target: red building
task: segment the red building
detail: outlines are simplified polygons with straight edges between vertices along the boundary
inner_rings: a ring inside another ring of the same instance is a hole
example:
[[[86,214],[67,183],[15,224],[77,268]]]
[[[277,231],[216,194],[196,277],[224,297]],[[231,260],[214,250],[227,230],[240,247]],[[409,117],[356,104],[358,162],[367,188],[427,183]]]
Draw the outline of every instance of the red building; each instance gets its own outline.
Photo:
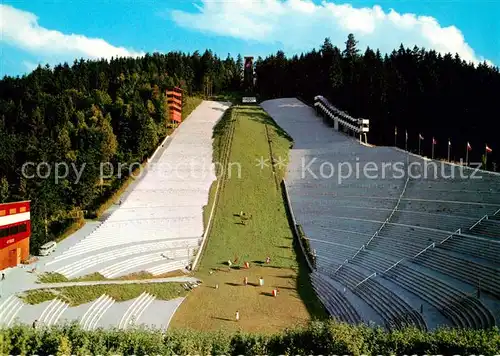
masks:
[[[167,90],[166,92],[169,111],[169,118],[171,123],[179,124],[182,120],[182,89],[178,87],[175,87],[171,90]]]
[[[30,201],[23,201],[12,203],[0,204],[0,270],[18,265],[22,261],[29,259],[29,241],[31,229],[30,222]]]

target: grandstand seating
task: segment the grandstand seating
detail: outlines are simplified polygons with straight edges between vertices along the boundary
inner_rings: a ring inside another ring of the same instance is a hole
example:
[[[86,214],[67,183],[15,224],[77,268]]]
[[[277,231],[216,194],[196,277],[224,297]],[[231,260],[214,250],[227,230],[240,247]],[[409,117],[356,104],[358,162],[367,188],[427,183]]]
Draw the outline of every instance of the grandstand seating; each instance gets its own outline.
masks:
[[[399,329],[410,326],[414,326],[423,330],[427,329],[426,325],[422,317],[419,313],[415,313],[414,309],[384,286],[371,279],[365,279],[369,276],[363,274],[348,264],[346,264],[332,277],[348,287],[357,295],[375,310],[381,316],[385,323],[387,328],[392,329]]]
[[[500,221],[493,219],[484,219],[478,224],[472,228],[469,232],[474,235],[483,236],[494,238],[500,240]]]
[[[444,250],[438,247],[423,254],[414,259],[413,262],[422,265],[473,285],[479,285],[481,289],[487,291],[500,297],[500,270],[494,266],[487,266],[456,255],[449,254]]]
[[[348,262],[352,264],[366,269],[373,272],[383,272],[389,268],[398,261],[392,257],[385,255],[380,254],[377,252],[372,251],[368,249],[361,250],[357,256]]]
[[[311,274],[311,281],[314,289],[330,314],[331,315],[341,321],[354,324],[360,323],[361,319],[359,315],[349,302],[341,293],[336,290],[334,286],[329,283],[327,279],[320,275],[320,274],[316,272]]]
[[[387,272],[391,279],[406,289],[410,291],[437,308],[447,317],[451,320],[454,326],[460,327],[481,328],[489,328],[495,325],[495,320],[491,312],[478,300],[461,292],[453,286],[433,277],[419,273],[408,267],[401,264]]]
[[[337,314],[342,313],[329,304],[339,303],[336,295],[328,296],[328,275],[356,294],[383,318],[386,327],[397,328],[409,323],[424,328],[422,316],[416,311],[421,305],[409,305],[376,281],[380,277],[394,283],[404,293],[413,294],[437,308],[454,326],[484,328],[500,323],[500,314],[496,320],[487,306],[489,302],[499,302],[500,228],[500,176],[482,171],[472,178],[473,169],[424,158],[390,147],[369,147],[325,125],[324,121],[315,116],[314,110],[293,99],[278,99],[263,102],[262,106],[294,140],[286,183],[296,221],[301,225],[312,246],[317,252],[317,268],[313,284],[321,285],[320,298]],[[386,176],[380,176],[380,168],[386,162],[411,169],[412,176],[403,174],[397,178],[389,168]],[[343,164],[358,165],[361,175],[339,176]],[[369,177],[361,171],[368,162],[376,162],[379,169]],[[490,293],[478,300],[469,294],[478,284],[480,278],[481,291]],[[330,162],[336,170],[334,175],[326,176],[320,172],[331,172],[325,162]],[[379,273],[356,288],[356,284],[374,272]],[[487,303],[483,303],[482,298],[489,298]]]
[[[495,263],[500,264],[500,243],[496,241],[466,234],[453,234],[453,236],[442,244],[439,247],[450,250],[467,256],[467,255],[476,257]]]

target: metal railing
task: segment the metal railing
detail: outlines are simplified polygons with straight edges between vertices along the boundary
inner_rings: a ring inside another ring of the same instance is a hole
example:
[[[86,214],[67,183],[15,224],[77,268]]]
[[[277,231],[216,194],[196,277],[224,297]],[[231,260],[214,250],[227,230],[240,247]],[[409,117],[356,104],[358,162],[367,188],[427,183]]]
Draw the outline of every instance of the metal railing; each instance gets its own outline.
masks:
[[[395,206],[392,210],[389,216],[369,240],[366,244],[367,247],[369,244],[375,236],[377,236],[389,221],[397,210],[400,204],[402,198],[406,191],[409,180],[409,175],[406,180],[402,191]]]
[[[402,259],[395,263],[384,271],[383,274],[384,274],[390,270],[395,267],[404,260],[406,259],[404,258],[402,258]]]
[[[443,244],[445,242],[453,236],[457,234],[461,234],[461,230],[460,228],[455,231],[455,232],[448,236],[439,243],[439,244]]]
[[[354,259],[361,250],[366,248],[371,242],[381,231],[389,221],[397,210],[400,204],[402,198],[405,193],[409,180],[409,175],[406,180],[402,191],[395,206],[392,210],[389,216],[382,224],[377,230],[370,238],[367,242],[367,243],[362,246],[350,259]],[[334,272],[334,276],[336,273],[348,260],[347,260]]]
[[[368,246],[370,242],[371,242],[373,238],[377,236],[379,232],[379,230],[378,230],[370,237],[371,238],[367,241],[366,246]]]
[[[354,259],[361,250],[364,250],[365,246],[366,245],[362,245],[358,250],[352,257],[351,259]]]
[[[358,126],[352,124],[344,120],[340,117],[331,112],[323,103],[319,102],[318,102],[313,105],[318,106],[323,109],[323,110],[330,118],[338,120],[340,124],[358,133],[362,132],[361,128]]]
[[[353,289],[357,288],[360,285],[365,282],[372,277],[376,276],[377,274],[376,272],[372,274],[364,279],[356,285],[355,285]]]
[[[474,224],[468,229],[471,230],[476,226],[481,223],[484,219],[488,219],[488,215],[485,215]]]
[[[432,243],[432,244],[428,246],[424,249],[414,256],[412,257],[413,259],[417,257],[421,254],[423,253],[430,248],[435,248],[435,243]]]
[[[314,104],[315,108],[320,108],[332,119],[336,120],[340,124],[352,130],[357,133],[366,135],[367,132],[369,132],[369,126],[370,120],[364,119],[358,119],[354,118],[342,111],[333,106],[327,99],[320,95],[319,95],[314,98],[315,103]]]
[[[348,263],[348,259],[344,260],[344,262],[334,271],[333,275],[335,275],[341,268],[342,266],[343,268],[344,264]]]

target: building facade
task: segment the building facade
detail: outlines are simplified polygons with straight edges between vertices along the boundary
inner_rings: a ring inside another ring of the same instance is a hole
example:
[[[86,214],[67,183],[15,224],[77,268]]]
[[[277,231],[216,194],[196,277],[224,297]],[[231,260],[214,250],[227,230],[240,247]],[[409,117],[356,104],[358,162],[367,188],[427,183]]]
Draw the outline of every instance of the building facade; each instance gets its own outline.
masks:
[[[29,243],[31,230],[30,217],[30,201],[19,202],[0,204],[0,270],[10,267],[16,266],[29,258]]]

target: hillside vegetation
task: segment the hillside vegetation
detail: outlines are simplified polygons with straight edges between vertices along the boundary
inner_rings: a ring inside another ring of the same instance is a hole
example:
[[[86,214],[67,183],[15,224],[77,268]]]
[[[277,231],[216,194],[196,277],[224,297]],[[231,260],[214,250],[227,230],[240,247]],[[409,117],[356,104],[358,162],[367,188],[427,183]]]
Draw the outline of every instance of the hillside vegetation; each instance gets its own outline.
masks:
[[[273,335],[247,334],[240,333],[232,334],[217,332],[177,331],[164,333],[159,331],[141,330],[111,330],[83,331],[75,325],[34,330],[30,327],[20,326],[0,330],[0,354],[5,355],[192,355],[378,355],[497,355],[500,349],[500,334],[498,329],[483,331],[442,329],[431,333],[426,333],[413,329],[401,331],[387,332],[362,326],[353,326],[328,322],[314,322],[306,328],[296,329]]]

